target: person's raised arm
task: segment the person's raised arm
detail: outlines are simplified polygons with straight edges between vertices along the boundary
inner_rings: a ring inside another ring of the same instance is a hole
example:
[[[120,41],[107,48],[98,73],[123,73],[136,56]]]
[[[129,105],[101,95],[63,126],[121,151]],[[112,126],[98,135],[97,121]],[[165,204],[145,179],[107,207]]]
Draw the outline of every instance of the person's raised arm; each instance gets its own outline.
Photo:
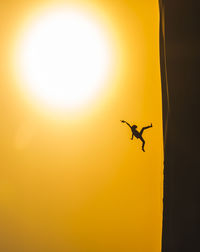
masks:
[[[131,129],[131,125],[127,122],[123,120],[121,120],[122,123],[126,123]]]

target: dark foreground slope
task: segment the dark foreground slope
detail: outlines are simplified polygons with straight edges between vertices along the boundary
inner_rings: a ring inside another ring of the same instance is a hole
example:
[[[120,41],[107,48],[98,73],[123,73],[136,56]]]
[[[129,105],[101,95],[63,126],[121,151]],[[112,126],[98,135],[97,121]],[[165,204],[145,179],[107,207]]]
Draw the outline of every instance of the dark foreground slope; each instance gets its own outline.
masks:
[[[200,251],[200,152],[200,96],[199,92],[200,88],[200,28],[199,24],[200,14],[200,4],[198,0],[160,0],[161,20],[161,34],[160,39],[161,61],[162,90],[163,94],[163,114],[164,136],[165,163],[164,172],[164,201],[163,224],[163,229],[162,252],[186,252]],[[162,28],[165,27],[165,32]]]

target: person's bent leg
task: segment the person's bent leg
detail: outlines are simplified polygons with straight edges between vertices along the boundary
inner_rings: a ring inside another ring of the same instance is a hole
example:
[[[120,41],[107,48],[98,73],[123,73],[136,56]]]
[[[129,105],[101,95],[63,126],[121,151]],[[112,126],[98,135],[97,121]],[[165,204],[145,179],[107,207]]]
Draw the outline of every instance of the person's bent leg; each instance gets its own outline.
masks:
[[[144,148],[145,144],[145,141],[142,137],[141,140],[143,144],[142,143],[142,148],[143,152],[145,152]]]

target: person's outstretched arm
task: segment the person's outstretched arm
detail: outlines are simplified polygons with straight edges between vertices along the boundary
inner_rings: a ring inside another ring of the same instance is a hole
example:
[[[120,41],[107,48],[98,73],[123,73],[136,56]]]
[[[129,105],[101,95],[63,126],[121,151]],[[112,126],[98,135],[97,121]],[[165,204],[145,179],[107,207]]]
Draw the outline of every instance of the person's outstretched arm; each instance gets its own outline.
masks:
[[[126,123],[131,129],[131,125],[127,122],[123,120],[121,120],[122,123]]]

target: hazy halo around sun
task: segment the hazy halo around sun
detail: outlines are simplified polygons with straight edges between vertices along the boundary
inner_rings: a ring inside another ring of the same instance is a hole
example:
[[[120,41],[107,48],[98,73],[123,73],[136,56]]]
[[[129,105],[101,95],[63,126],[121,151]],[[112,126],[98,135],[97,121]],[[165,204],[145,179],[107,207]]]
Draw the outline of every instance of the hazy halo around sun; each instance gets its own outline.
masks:
[[[97,96],[98,92],[102,90],[111,70],[112,62],[111,43],[101,23],[96,20],[93,15],[75,8],[64,8],[62,7],[49,10],[38,16],[28,27],[21,39],[19,52],[18,67],[20,75],[27,90],[36,98],[41,102],[56,108],[76,108],[85,104]]]

